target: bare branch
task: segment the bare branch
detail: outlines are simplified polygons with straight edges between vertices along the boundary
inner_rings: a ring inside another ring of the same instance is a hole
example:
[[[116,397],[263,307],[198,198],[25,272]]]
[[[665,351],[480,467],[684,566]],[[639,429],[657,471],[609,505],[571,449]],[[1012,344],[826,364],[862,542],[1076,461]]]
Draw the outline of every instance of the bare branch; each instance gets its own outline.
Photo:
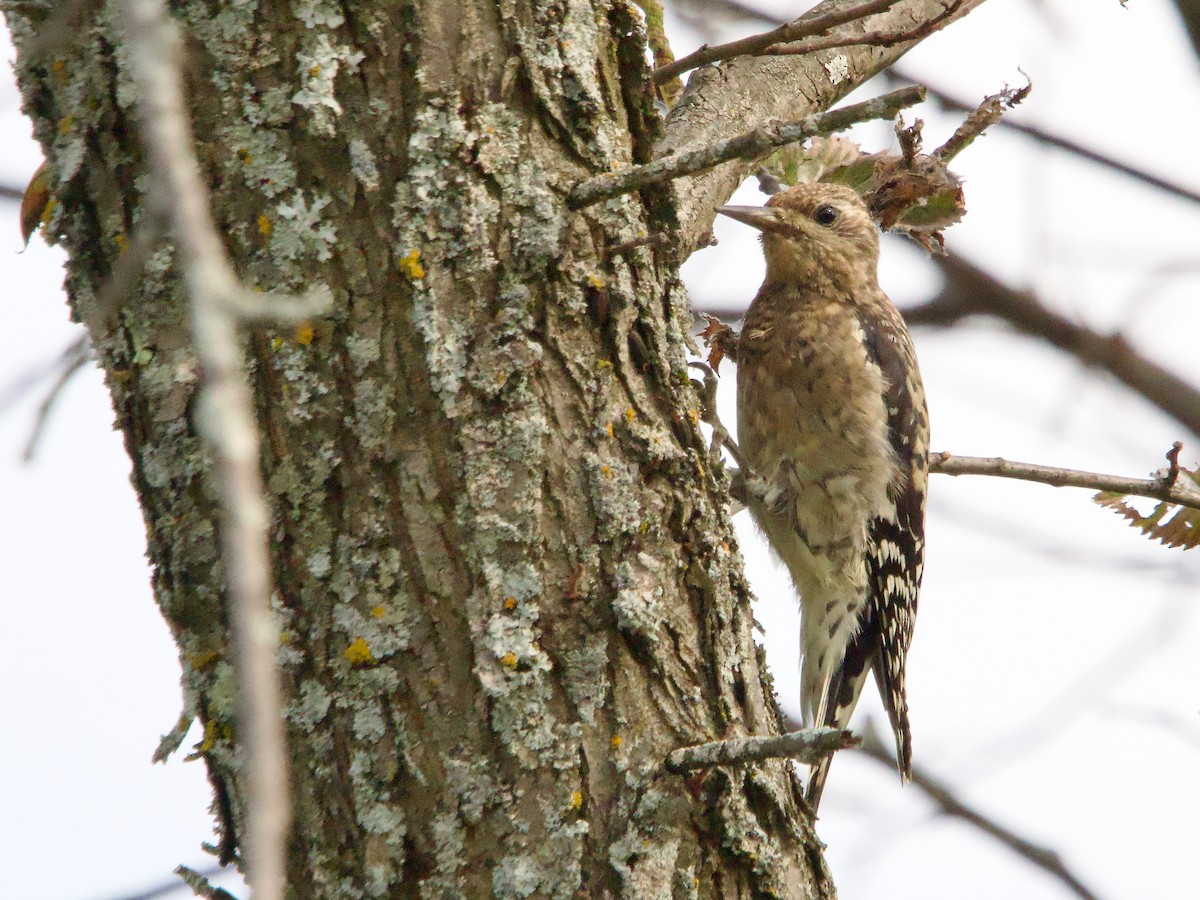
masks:
[[[1003,119],[998,123],[998,127],[1025,135],[1038,142],[1070,153],[1185,200],[1200,203],[1200,192],[1185,187],[1146,171],[1034,126]],[[928,97],[947,110],[969,111],[974,107],[940,89],[928,87]],[[888,75],[895,81],[918,83],[915,79],[892,68]]]
[[[1006,460],[998,457],[988,458],[958,456],[943,452],[930,454],[930,471],[953,476],[966,475],[980,475],[1030,481],[1058,487],[1069,486],[1143,497],[1200,509],[1200,492],[1190,486],[1177,484],[1168,470],[1162,478],[1136,479]]]
[[[1012,109],[1023,101],[1032,90],[1032,82],[1027,78],[1027,84],[1024,88],[1011,89],[1006,86],[1003,91],[987,96],[963,122],[949,139],[933,152],[933,156],[944,163],[948,163],[969,146],[978,136],[1001,120],[1006,109]]]
[[[665,68],[675,63],[675,58],[665,31],[664,13],[661,0],[636,0],[644,15],[648,43],[657,68]],[[677,77],[668,77],[661,81],[655,81],[662,98],[669,107],[674,105],[683,90],[682,81]]]
[[[815,15],[811,12],[806,16],[767,32],[713,47],[705,46],[673,63],[656,69],[654,73],[655,84],[659,84],[697,67],[740,56],[759,54],[773,45],[821,34],[831,28],[885,11],[896,4],[900,0],[868,0],[864,3],[841,9],[835,9]]]
[[[933,257],[947,279],[940,295],[927,303],[903,311],[909,326],[924,325],[949,326],[965,318],[977,315],[992,316],[1008,323],[1019,331],[1042,339],[1089,365],[1106,371],[1180,422],[1194,434],[1200,435],[1200,391],[1171,372],[1137,352],[1120,334],[1100,334],[1049,309],[1033,293],[1011,289],[957,254]]]
[[[681,748],[672,752],[663,763],[670,772],[681,773],[693,770],[782,758],[812,765],[839,750],[857,747],[861,740],[849,731],[830,728],[814,728],[794,731],[783,735],[734,738]]]
[[[210,900],[238,900],[235,896],[222,888],[212,885],[207,876],[213,872],[198,872],[186,866],[180,865],[173,872],[193,891],[196,896]]]
[[[867,101],[811,116],[789,123],[769,122],[749,132],[710,145],[688,148],[646,164],[632,167],[622,172],[595,176],[580,183],[571,192],[568,203],[574,210],[657,183],[692,174],[734,159],[755,159],[772,150],[820,134],[838,131],[863,121],[893,117],[901,110],[922,101],[923,95],[918,85],[909,88],[885,94]]]
[[[963,1],[955,0],[939,15],[907,30],[866,32],[860,35],[832,35],[795,44],[768,47],[762,52],[766,55],[803,55],[823,50],[860,45],[869,46],[890,47],[899,44],[922,39],[938,31],[948,23]]]
[[[1028,840],[959,800],[951,788],[919,767],[913,767],[911,782],[933,800],[942,813],[967,822],[995,839],[1018,855],[1052,875],[1083,900],[1098,900],[1097,895],[1087,888],[1063,862],[1057,852]],[[895,770],[895,759],[878,736],[873,727],[868,727],[859,750],[863,755]]]
[[[831,58],[818,54],[796,57],[738,57],[716,67],[699,68],[691,75],[684,94],[665,122],[666,134],[656,148],[656,156],[665,157],[698,145],[709,144],[749,130],[770,119],[787,119],[827,109],[866,80],[899,59],[914,44],[905,43],[889,47],[866,46],[846,48]],[[735,159],[674,184],[680,255],[690,254],[710,231],[714,212],[754,169],[755,162]],[[945,12],[945,0],[901,0],[870,21],[879,30],[909,29]],[[847,8],[846,0],[825,0],[809,13],[809,19]],[[983,0],[965,0],[954,13],[955,22],[969,14]]]
[[[138,91],[143,146],[160,196],[172,197],[168,212],[190,298],[194,347],[206,376],[199,424],[217,460],[216,480],[223,507],[221,538],[232,617],[240,689],[239,730],[248,761],[247,835],[244,844],[249,879],[257,900],[282,900],[285,884],[285,854],[290,815],[286,754],[275,654],[279,640],[270,609],[271,592],[267,510],[259,465],[259,439],[238,336],[239,325],[254,304],[234,273],[212,219],[209,198],[194,155],[194,141],[184,101],[179,68],[183,42],[160,0],[123,0],[122,17],[131,66]]]

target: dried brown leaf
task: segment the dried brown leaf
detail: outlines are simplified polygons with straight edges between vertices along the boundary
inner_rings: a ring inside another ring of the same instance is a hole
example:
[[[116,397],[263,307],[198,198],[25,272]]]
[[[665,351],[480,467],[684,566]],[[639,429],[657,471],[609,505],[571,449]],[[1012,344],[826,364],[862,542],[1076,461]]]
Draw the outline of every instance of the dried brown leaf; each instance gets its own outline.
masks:
[[[33,234],[41,223],[51,201],[49,186],[49,177],[46,170],[46,165],[44,161],[36,171],[24,193],[20,208],[20,224],[23,241],[27,245]]]
[[[1193,548],[1200,545],[1200,510],[1190,507],[1164,501],[1157,503],[1150,513],[1143,515],[1127,502],[1128,497],[1117,492],[1099,492],[1092,498],[1097,504],[1111,509],[1150,539],[1159,541],[1169,547]],[[1186,477],[1200,488],[1200,466],[1195,470],[1179,470],[1178,477]]]
[[[699,337],[705,341],[709,348],[709,354],[706,361],[714,373],[719,375],[719,364],[727,356],[733,356],[737,339],[737,335],[730,326],[726,325],[717,318],[707,314],[701,314],[707,323],[705,328],[699,333]]]

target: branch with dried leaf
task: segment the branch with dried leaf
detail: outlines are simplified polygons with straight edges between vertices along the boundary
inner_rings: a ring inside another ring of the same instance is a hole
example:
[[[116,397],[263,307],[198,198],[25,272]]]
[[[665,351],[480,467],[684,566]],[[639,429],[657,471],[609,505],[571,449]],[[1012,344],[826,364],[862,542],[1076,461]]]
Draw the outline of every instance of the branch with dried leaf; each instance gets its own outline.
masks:
[[[239,732],[247,757],[246,839],[243,843],[250,883],[258,900],[282,900],[286,882],[285,857],[290,805],[280,689],[275,659],[279,639],[271,611],[271,567],[268,546],[269,517],[263,493],[258,432],[239,339],[239,327],[250,318],[282,319],[311,315],[327,304],[327,296],[315,292],[306,297],[257,296],[240,283],[228,259],[211,214],[210,197],[194,154],[194,140],[185,104],[180,67],[183,43],[161,0],[123,0],[120,13],[139,104],[142,142],[158,195],[173,198],[167,213],[190,298],[193,345],[205,376],[199,424],[216,460],[216,480],[222,506],[221,543],[229,596],[239,689]]]
[[[1200,203],[1200,193],[1164,178],[1101,153],[1078,143],[1054,134],[1036,126],[1005,120],[999,127],[1026,136],[1039,143],[1059,149],[1183,199]],[[941,89],[928,87],[928,98],[947,110],[965,111],[972,109],[969,104]],[[919,83],[917,80],[893,68],[886,73],[893,83]]]
[[[1066,865],[1057,852],[1034,842],[1001,825],[959,799],[951,788],[919,767],[913,767],[911,783],[933,800],[943,814],[959,819],[982,831],[1020,856],[1047,872],[1084,900],[1099,900]],[[894,757],[869,723],[858,751],[865,756],[894,770],[896,765]]]
[[[1146,479],[1129,478],[1098,473],[1012,461],[997,457],[988,458],[960,456],[945,452],[930,454],[930,471],[951,476],[977,475],[1029,481],[1057,487],[1078,487],[1120,496],[1137,496],[1200,510],[1200,489],[1190,482],[1194,476],[1178,466],[1178,453],[1182,443],[1177,443],[1167,455],[1172,464],[1159,476]],[[1187,482],[1179,479],[1181,472],[1188,476]]]
[[[824,67],[829,61],[821,54],[793,57],[744,56],[726,61],[718,71],[712,67],[700,68],[691,75],[684,93],[665,123],[665,135],[656,148],[656,155],[666,157],[695,146],[709,144],[758,126],[763,120],[793,118],[798,115],[826,109],[911,49],[910,43],[889,47],[867,46],[849,47],[839,53],[837,78]],[[678,253],[684,256],[699,246],[710,232],[714,212],[754,168],[755,161],[736,159],[691,176],[681,187],[676,198]],[[946,0],[899,0],[869,21],[875,30],[907,30],[945,13]],[[826,0],[809,12],[808,19],[846,11],[846,2]],[[983,0],[963,0],[951,18],[956,21],[969,15]]]
[[[665,768],[674,773],[776,759],[788,759],[811,765],[840,750],[858,747],[859,739],[849,731],[831,728],[812,728],[793,731],[782,735],[734,738],[681,748],[672,752],[664,762]]]
[[[695,173],[734,159],[754,159],[782,146],[804,140],[815,135],[836,132],[863,121],[892,118],[901,110],[920,102],[923,96],[918,85],[866,101],[791,122],[769,122],[749,132],[712,144],[688,148],[646,164],[632,167],[622,172],[595,176],[576,185],[567,200],[570,208],[579,209],[612,197],[632,192],[648,186]]]

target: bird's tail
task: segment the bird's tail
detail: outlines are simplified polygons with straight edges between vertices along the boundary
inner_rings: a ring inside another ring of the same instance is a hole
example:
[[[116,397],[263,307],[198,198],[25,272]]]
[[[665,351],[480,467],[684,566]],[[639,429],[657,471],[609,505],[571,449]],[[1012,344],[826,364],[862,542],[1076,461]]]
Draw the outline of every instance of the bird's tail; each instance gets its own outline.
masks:
[[[815,724],[820,727],[845,728],[849,722],[860,695],[867,674],[865,660],[861,658],[855,640],[848,649],[842,665],[832,678],[822,703],[822,715]],[[806,800],[813,813],[817,811],[832,760],[832,756],[828,756],[812,767],[806,793]]]

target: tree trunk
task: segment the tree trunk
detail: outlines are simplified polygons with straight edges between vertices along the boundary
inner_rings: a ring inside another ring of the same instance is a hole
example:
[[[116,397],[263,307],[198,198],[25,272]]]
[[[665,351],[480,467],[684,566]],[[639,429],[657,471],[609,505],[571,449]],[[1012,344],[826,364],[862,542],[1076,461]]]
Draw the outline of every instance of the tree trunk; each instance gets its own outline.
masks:
[[[649,87],[640,17],[622,2],[366,3],[208,2],[175,9],[188,37],[187,74],[197,146],[229,253],[244,280],[267,291],[328,285],[336,300],[332,314],[295,329],[253,331],[246,340],[273,520],[272,541],[294,803],[288,874],[292,897],[812,897],[834,892],[790,765],[780,762],[721,769],[689,780],[662,771],[669,750],[717,737],[777,732],[780,719],[753,635],[749,597],[723,500],[727,485],[708,456],[685,360],[691,318],[677,268],[746,169],[746,163],[572,213],[564,197],[581,178],[648,160],[655,148],[733,132],[785,107],[790,118],[824,107],[907,48],[847,50],[851,73],[834,84],[811,59],[746,60],[694,85],[662,134]],[[66,287],[104,367],[145,516],[156,597],[179,645],[188,715],[199,715],[225,855],[233,854],[245,816],[233,662],[217,537],[218,493],[191,411],[204,381],[191,347],[184,286],[165,244],[150,256],[141,281],[114,312],[96,301],[114,263],[150,215],[129,81],[112,5],[91,9],[57,46],[31,45],[41,14],[27,7],[10,13],[24,98],[57,185],[46,233],[71,251]],[[893,10],[904,27],[943,8],[931,0],[909,0]],[[673,240],[631,248],[628,242],[663,231]],[[781,101],[774,86],[806,85]]]

